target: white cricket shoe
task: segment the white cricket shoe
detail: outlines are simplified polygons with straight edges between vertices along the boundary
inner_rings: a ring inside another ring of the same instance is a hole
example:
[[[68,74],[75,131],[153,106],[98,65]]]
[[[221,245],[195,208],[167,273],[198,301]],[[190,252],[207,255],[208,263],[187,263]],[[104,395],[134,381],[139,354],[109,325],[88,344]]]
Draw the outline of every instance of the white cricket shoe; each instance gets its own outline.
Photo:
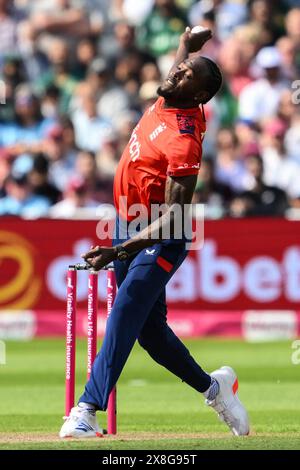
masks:
[[[96,413],[92,413],[86,409],[78,406],[72,408],[68,417],[64,417],[65,421],[59,433],[60,438],[66,438],[70,437],[77,438],[84,438],[103,437],[102,433],[97,422]]]
[[[210,406],[218,413],[219,419],[227,424],[235,436],[249,435],[249,420],[247,412],[245,408],[239,399],[237,394],[238,386],[238,380],[233,368],[226,366],[224,366],[219,369],[209,374],[216,379],[219,384],[219,392],[214,400],[210,401],[206,399],[205,403]]]

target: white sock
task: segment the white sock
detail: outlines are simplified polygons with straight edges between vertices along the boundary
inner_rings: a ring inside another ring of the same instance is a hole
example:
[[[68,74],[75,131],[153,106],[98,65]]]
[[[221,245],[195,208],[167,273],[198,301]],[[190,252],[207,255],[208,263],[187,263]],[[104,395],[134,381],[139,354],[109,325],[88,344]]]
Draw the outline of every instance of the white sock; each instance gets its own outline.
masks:
[[[91,414],[95,414],[96,412],[95,406],[93,404],[82,402],[78,403],[78,405],[79,407],[84,409],[91,413]]]
[[[219,392],[219,384],[215,378],[213,377],[211,377],[211,382],[210,386],[203,394],[206,399],[210,401],[213,401],[216,397]]]

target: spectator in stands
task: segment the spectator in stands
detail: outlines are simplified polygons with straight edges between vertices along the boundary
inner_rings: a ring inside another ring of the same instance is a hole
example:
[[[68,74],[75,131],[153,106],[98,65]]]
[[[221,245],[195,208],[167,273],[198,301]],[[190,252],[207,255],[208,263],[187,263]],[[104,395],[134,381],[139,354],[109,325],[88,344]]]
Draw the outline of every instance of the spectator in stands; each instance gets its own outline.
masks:
[[[291,10],[287,13],[285,21],[285,25],[287,34],[293,41],[295,45],[297,53],[297,63],[298,67],[300,65],[299,61],[300,45],[300,8],[298,3],[298,7]]]
[[[138,40],[139,45],[142,49],[147,51],[156,57],[166,53],[171,50],[177,49],[180,34],[184,31],[186,20],[182,11],[180,11],[176,5],[174,0],[155,0],[153,8],[148,15],[139,31]]]
[[[275,41],[284,33],[283,29],[279,27],[277,22],[279,13],[278,4],[270,0],[250,0],[250,23],[258,27],[260,31],[261,46],[269,46],[274,45]]]
[[[253,81],[250,70],[250,60],[247,53],[245,55],[245,50],[242,46],[241,42],[232,37],[225,41],[219,51],[219,61],[222,68],[223,76],[223,85],[221,93],[219,93],[217,98],[218,106],[218,113],[220,117],[220,125],[229,127],[235,124],[238,114],[238,99],[240,94],[245,87]]]
[[[255,24],[251,24],[247,23],[247,24],[242,25],[235,30],[230,38],[240,45],[240,47],[243,51],[243,55],[245,59],[248,63],[252,62],[258,52],[261,48],[261,41],[260,30]],[[251,74],[252,76],[252,71],[250,67]]]
[[[142,24],[150,13],[152,9],[154,4],[154,0],[143,0],[143,2],[136,2],[136,0],[123,0],[122,3],[122,13],[129,22],[130,23],[138,26]]]
[[[300,145],[300,115],[299,111],[294,114],[290,122],[290,126],[286,133],[285,138],[285,142],[284,142],[287,153],[290,159],[296,162],[299,168],[300,166],[300,151],[299,153]]]
[[[114,70],[118,62],[122,57],[132,53],[138,54],[140,61],[142,65],[148,62],[154,62],[154,59],[152,55],[138,48],[136,44],[135,30],[134,26],[123,20],[116,23],[114,27],[114,36],[110,40],[109,44],[107,40],[101,48],[102,56],[105,57],[109,64],[111,70]]]
[[[217,158],[216,162],[215,175],[217,182],[227,185],[234,191],[239,191],[247,187],[248,176],[244,162],[241,158],[240,153],[239,142],[235,133],[232,129],[224,128],[218,132],[217,141]]]
[[[5,183],[7,179],[11,172],[13,159],[11,154],[5,149],[1,148],[3,149],[0,149],[0,198],[4,197],[6,194],[5,187]],[[0,205],[1,203],[1,198],[0,200]]]
[[[264,164],[264,181],[267,186],[275,186],[285,191],[291,199],[296,198],[300,196],[300,168],[299,164],[289,157],[287,154],[284,142],[285,134],[287,129],[284,123],[277,118],[273,118],[264,125],[261,141],[262,151],[262,157]]]
[[[16,156],[39,151],[42,140],[55,122],[51,119],[46,119],[41,115],[40,104],[38,99],[32,92],[29,86],[24,84],[19,86],[16,90],[15,97],[15,108],[16,120],[0,125],[0,145],[2,146],[9,147],[11,152]]]
[[[22,61],[19,56],[15,55],[7,56],[3,58],[1,78],[1,88],[0,92],[1,96],[0,107],[0,122],[4,123],[13,122],[15,119],[15,95],[16,89],[20,84],[24,83],[26,78],[24,69]]]
[[[115,137],[104,145],[103,149],[96,155],[97,166],[102,176],[112,181],[114,177],[118,162],[129,140],[133,130],[140,118],[140,114],[134,111],[127,112],[120,114],[116,123],[116,129],[117,133]]]
[[[63,219],[76,218],[76,215],[80,215],[80,210],[85,209],[91,209],[95,211],[96,207],[98,206],[98,202],[94,200],[90,197],[89,191],[85,183],[78,179],[74,179],[69,182],[66,190],[64,192],[64,198],[59,202],[50,208],[49,215],[54,218],[61,218]]]
[[[55,38],[50,41],[48,52],[48,59],[50,63],[50,67],[34,84],[36,90],[41,95],[51,86],[56,86],[60,91],[60,112],[63,114],[68,112],[70,100],[76,88],[77,82],[71,72],[70,55],[70,50],[67,41],[64,39]]]
[[[242,2],[238,2],[230,0],[225,1],[221,0],[213,0],[208,2],[204,2],[200,0],[192,7],[189,14],[189,18],[192,25],[202,24],[209,19],[213,18],[216,23],[216,32],[218,37],[223,41],[228,38],[236,27],[244,23],[247,17],[247,10],[246,5]]]
[[[215,217],[217,213],[227,215],[228,198],[220,192],[216,198],[207,188],[213,170],[213,182],[230,187],[231,192],[251,190],[255,179],[248,165],[248,158],[258,154],[262,156],[265,166],[263,184],[285,189],[291,207],[299,207],[300,135],[299,90],[290,84],[300,76],[300,13],[299,0],[283,0],[279,3],[268,0],[144,0],[140,2],[132,0],[0,0],[0,206],[5,195],[4,181],[10,173],[25,175],[36,193],[45,197],[53,204],[77,172],[93,188],[96,179],[100,178],[100,193],[88,196],[100,200],[111,200],[111,186],[117,163],[142,111],[156,100],[156,85],[167,74],[174,59],[174,47],[181,32],[188,25],[201,25],[213,30],[214,36],[202,53],[220,63],[224,76],[223,88],[215,99],[205,106],[207,130],[204,142],[204,155],[214,155],[214,162],[204,162],[198,181],[205,188],[197,194],[200,201],[207,199],[208,213]]]
[[[263,181],[263,162],[260,156],[254,155],[246,159],[246,165],[249,172],[253,177],[253,187],[249,190],[243,192],[238,196],[233,199],[230,205],[230,214],[232,217],[255,216],[284,216],[288,206],[288,202],[285,194],[282,190],[272,186],[267,186]]]
[[[70,0],[34,0],[30,6],[31,14],[31,21],[34,27],[36,34],[46,33],[50,35],[53,34],[63,37],[68,37],[69,41],[89,35],[97,35],[101,32],[103,25],[102,15],[99,8],[95,11],[93,8],[89,9],[87,2],[82,3],[82,8]]]
[[[216,219],[223,217],[228,212],[229,203],[232,198],[234,193],[228,185],[217,182],[214,175],[215,173],[214,162],[212,157],[208,158],[205,158],[202,162],[201,168],[199,173],[196,187],[194,195],[193,203],[198,203],[205,204],[205,218]]]
[[[16,55],[5,55],[3,58],[2,79],[5,81],[6,85],[10,85],[14,89],[26,81],[26,76],[22,59],[19,55],[15,54]]]
[[[246,6],[244,2],[238,2],[234,0],[227,0],[225,1],[217,2],[221,4],[220,5],[217,11],[216,23],[217,27],[218,35],[222,41],[228,38],[237,27],[241,25],[246,21],[247,17],[247,10]]]
[[[283,36],[276,41],[276,46],[281,56],[282,66],[282,70],[284,77],[291,81],[296,79],[299,71],[299,67],[297,71],[296,60],[296,45],[292,38],[287,36]]]
[[[250,61],[246,54],[244,54],[244,50],[239,42],[233,37],[225,41],[221,47],[219,60],[221,65],[224,79],[233,96],[238,98],[242,90],[253,81],[250,70]]]
[[[91,198],[92,199],[101,203],[113,203],[112,191],[113,191],[112,185],[112,181],[108,179],[101,178],[99,170],[97,167],[95,153],[88,151],[81,151],[78,155],[76,163],[75,171],[78,177],[78,179],[84,183]]]
[[[282,91],[289,85],[282,77],[281,72],[281,66],[282,62],[280,54],[275,47],[267,47],[260,50],[256,58],[257,64],[263,71],[265,76],[255,81],[244,88],[240,96],[239,103],[239,112],[240,118],[249,120],[255,122],[259,122],[270,117],[276,113]]]
[[[145,63],[141,69],[140,74],[140,80],[141,84],[142,84],[149,81],[154,81],[159,82],[161,78],[160,70],[159,69],[156,63],[148,62],[146,63]]]
[[[240,153],[243,159],[250,155],[259,153],[259,130],[257,126],[253,123],[246,120],[238,120],[235,125],[235,130],[238,140],[240,148]]]
[[[41,109],[41,113],[44,118],[50,119],[55,121],[59,121],[60,117],[60,109],[59,111],[60,103],[60,92],[58,88],[54,85],[50,85],[45,91],[43,95],[40,98]]]
[[[72,75],[75,79],[79,81],[84,80],[87,74],[89,68],[92,61],[96,59],[97,55],[97,45],[95,40],[91,37],[83,37],[79,42],[76,47],[75,56],[75,62],[72,67]]]
[[[129,106],[129,97],[122,87],[117,84],[115,80],[112,79],[112,73],[106,60],[102,58],[96,58],[90,65],[88,70],[86,82],[92,87],[96,102],[97,102],[97,113],[104,118],[112,121],[113,124],[119,115],[127,110]]]
[[[33,165],[32,169],[28,174],[28,180],[34,194],[38,196],[42,196],[48,200],[51,205],[56,204],[61,197],[61,192],[53,184],[49,182],[49,161],[46,156],[41,153],[36,155],[33,161]]]
[[[18,49],[23,61],[24,66],[28,80],[33,83],[46,73],[49,66],[49,62],[47,56],[39,47],[38,41],[32,24],[29,20],[20,22],[18,29]]]
[[[42,143],[42,149],[44,153],[49,161],[49,181],[57,187],[60,191],[64,191],[70,179],[74,174],[76,161],[79,151],[76,145],[74,127],[72,123],[69,119],[62,119],[58,125],[50,130],[47,136]]]
[[[287,128],[291,126],[292,125],[292,121],[294,117],[297,113],[298,107],[293,101],[293,93],[291,89],[285,89],[281,94],[279,103],[277,111],[277,115],[280,120],[285,124]]]
[[[300,8],[298,2],[297,8],[290,10],[287,14],[285,23],[287,35],[293,42],[295,49],[295,64],[298,74],[299,79],[300,63]]]
[[[49,201],[44,197],[35,195],[33,192],[28,180],[27,176],[23,175],[22,176],[16,175],[9,175],[5,183],[5,188],[6,196],[1,199],[0,210],[0,216],[8,215],[19,216],[26,218],[37,218],[46,216],[48,212],[50,205]]]
[[[76,91],[77,99],[77,108],[73,111],[72,121],[74,126],[75,132],[76,143],[78,147],[97,153],[103,147],[104,143],[112,138],[113,130],[111,122],[98,114],[94,91],[90,84],[87,82],[82,82],[78,87]]]
[[[17,17],[13,9],[11,0],[0,0],[0,62],[4,56],[8,54],[13,54],[17,52]]]
[[[140,81],[140,73],[142,66],[142,60],[139,54],[133,51],[128,53],[124,57],[120,58],[116,66],[115,73],[116,79],[122,87],[126,92],[129,98],[129,102],[131,107],[135,107],[137,104],[137,96],[139,91]]]

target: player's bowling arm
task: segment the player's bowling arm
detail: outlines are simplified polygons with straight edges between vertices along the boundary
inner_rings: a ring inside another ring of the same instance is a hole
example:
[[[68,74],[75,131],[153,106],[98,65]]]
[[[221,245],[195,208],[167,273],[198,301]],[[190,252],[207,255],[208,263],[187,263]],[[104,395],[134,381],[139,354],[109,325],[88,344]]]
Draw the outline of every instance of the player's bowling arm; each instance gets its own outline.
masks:
[[[190,176],[174,177],[168,177],[166,183],[165,198],[166,210],[163,215],[162,215],[134,237],[126,241],[122,245],[128,253],[135,253],[156,243],[162,242],[164,238],[163,234],[169,233],[172,238],[174,234],[175,227],[184,227],[183,219],[185,213],[184,206],[191,203],[197,180],[197,175],[188,175]]]
[[[212,32],[207,29],[200,32],[196,34],[192,34],[190,28],[187,26],[186,30],[180,37],[179,45],[176,54],[175,58],[174,63],[169,73],[173,73],[182,62],[188,59],[190,53],[199,51],[203,46],[212,36]]]
[[[165,201],[167,205],[171,207],[174,204],[179,204],[183,208],[185,204],[190,204],[192,199],[196,184],[198,175],[189,175],[187,176],[179,176],[181,177],[169,176],[167,179],[165,193]]]
[[[184,227],[184,206],[191,203],[192,198],[196,184],[197,179],[197,175],[191,175],[179,177],[167,177],[165,196],[165,212],[158,218],[138,234],[125,242],[122,245],[129,254],[133,254],[162,241],[166,238],[164,234],[168,233],[168,238],[174,235],[175,227]],[[116,247],[106,247],[96,246],[86,253],[82,255],[83,259],[92,267],[96,270],[99,270],[117,258],[117,252]]]
[[[174,62],[169,73],[173,72],[177,69],[178,65],[188,58],[189,54],[189,42],[190,34],[187,30],[181,35],[180,39]]]

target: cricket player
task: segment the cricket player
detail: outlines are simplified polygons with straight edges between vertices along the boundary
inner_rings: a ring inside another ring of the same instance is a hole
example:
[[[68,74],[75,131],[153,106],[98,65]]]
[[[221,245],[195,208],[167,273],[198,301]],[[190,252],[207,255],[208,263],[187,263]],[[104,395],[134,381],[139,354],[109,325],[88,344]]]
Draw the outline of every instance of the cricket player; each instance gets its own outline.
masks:
[[[136,340],[149,354],[156,361],[204,396],[206,404],[214,409],[222,421],[227,425],[234,435],[247,435],[249,431],[249,422],[246,410],[237,396],[238,380],[232,368],[225,366],[209,374],[203,370],[190,354],[188,350],[167,324],[166,285],[188,254],[186,235],[174,236],[177,217],[184,217],[174,207],[183,207],[191,202],[202,157],[202,143],[206,128],[203,106],[218,92],[222,83],[222,76],[216,64],[198,53],[202,47],[213,35],[207,28],[195,34],[188,27],[181,37],[174,64],[167,78],[158,89],[159,97],[154,105],[147,109],[134,131],[120,161],[115,177],[114,188],[114,197],[117,216],[113,247],[96,246],[82,256],[95,270],[99,270],[110,262],[114,262],[118,291],[108,322],[102,347],[95,360],[90,377],[76,407],[72,408],[60,431],[60,437],[86,438],[99,436],[100,429],[96,417],[97,410],[106,410],[110,393],[117,381]],[[142,206],[147,223],[140,231],[130,232],[130,224],[134,218],[132,209],[135,205]],[[153,222],[150,217],[151,205],[164,203],[168,209]],[[171,226],[169,239],[163,239],[163,235],[165,225]],[[128,204],[123,203],[125,197]]]

